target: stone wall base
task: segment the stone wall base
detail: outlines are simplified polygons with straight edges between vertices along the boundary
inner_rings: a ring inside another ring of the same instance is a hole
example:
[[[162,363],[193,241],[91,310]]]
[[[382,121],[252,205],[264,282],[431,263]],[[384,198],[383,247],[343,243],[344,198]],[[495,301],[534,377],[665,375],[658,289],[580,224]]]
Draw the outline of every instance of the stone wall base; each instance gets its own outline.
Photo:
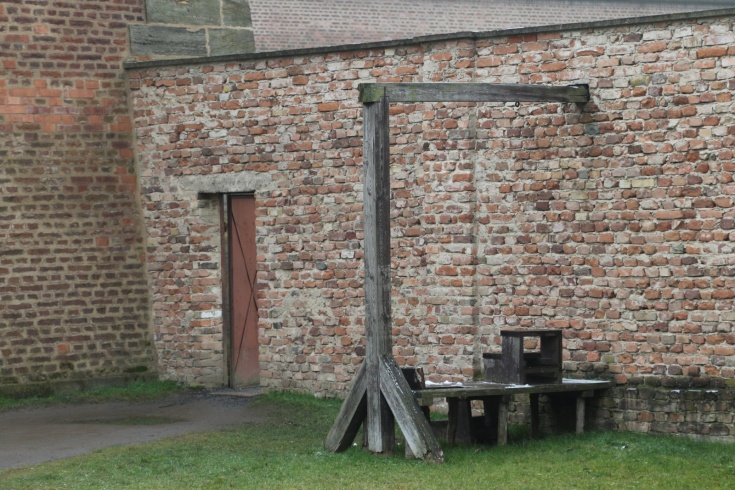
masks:
[[[36,396],[48,396],[57,394],[81,392],[93,389],[112,387],[123,387],[131,384],[137,381],[154,381],[158,379],[158,375],[154,373],[138,373],[131,374],[98,378],[69,380],[11,385],[6,385],[0,386],[0,396],[14,398],[24,398]]]
[[[655,387],[616,387],[587,400],[585,427],[589,430],[607,430],[659,434],[672,434],[720,441],[735,442],[735,388],[705,389],[676,389]],[[575,394],[557,394],[552,397],[541,395],[541,425],[543,433],[575,431]],[[524,396],[517,396],[509,408],[510,423],[527,424],[529,420],[528,398]]]
[[[676,434],[710,438],[735,440],[735,417],[732,410],[735,405],[735,388],[709,389],[680,389],[641,387],[632,388],[622,387],[612,389],[596,403],[594,421],[598,427],[647,433]]]

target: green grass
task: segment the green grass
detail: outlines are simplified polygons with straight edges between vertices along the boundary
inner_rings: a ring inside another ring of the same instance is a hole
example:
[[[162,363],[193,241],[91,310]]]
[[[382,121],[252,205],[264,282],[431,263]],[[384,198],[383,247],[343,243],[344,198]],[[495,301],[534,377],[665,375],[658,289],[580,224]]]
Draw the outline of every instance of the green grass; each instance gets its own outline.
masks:
[[[99,403],[111,401],[128,401],[133,402],[151,400],[185,390],[179,384],[169,381],[139,381],[124,387],[111,387],[95,389],[82,392],[72,392],[40,397],[16,398],[0,396],[0,412],[13,409],[71,403]]]
[[[265,422],[249,424],[227,431],[190,435],[135,447],[110,448],[72,459],[0,472],[0,489],[68,488],[207,489],[234,488],[257,489],[363,489],[427,489],[488,488],[597,489],[706,489],[731,488],[735,479],[735,446],[673,437],[603,432],[549,437],[539,440],[528,440],[519,432],[514,443],[504,447],[473,447],[445,446],[446,464],[436,465],[406,459],[401,455],[377,456],[355,447],[342,454],[332,454],[321,445],[339,407],[339,402],[318,400],[304,396],[277,394],[266,396],[255,403],[269,416]]]

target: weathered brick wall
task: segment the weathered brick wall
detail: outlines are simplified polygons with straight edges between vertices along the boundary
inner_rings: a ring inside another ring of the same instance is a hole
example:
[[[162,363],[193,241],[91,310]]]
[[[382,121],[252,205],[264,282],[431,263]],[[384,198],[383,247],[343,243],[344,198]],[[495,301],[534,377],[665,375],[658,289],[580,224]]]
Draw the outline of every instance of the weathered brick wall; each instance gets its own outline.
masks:
[[[130,372],[155,371],[155,360],[149,327],[149,305],[143,258],[141,219],[138,201],[127,90],[120,63],[127,52],[127,23],[143,18],[142,0],[101,0],[77,2],[38,0],[10,1],[0,4],[0,185],[0,391],[12,391],[20,385],[105,378]]]
[[[686,0],[425,0],[290,0],[281,2],[276,0],[250,0],[257,51],[265,51],[380,41],[438,34],[502,29],[616,19],[731,7],[727,0],[690,1]],[[173,2],[177,0],[154,0]]]
[[[451,81],[589,84],[593,100],[583,107],[560,104],[397,104],[391,108],[393,197],[392,224],[394,352],[400,364],[423,366],[431,380],[466,379],[479,370],[481,352],[497,348],[499,328],[511,326],[560,328],[564,333],[564,367],[568,376],[613,378],[624,389],[642,387],[672,398],[674,391],[694,388],[722,390],[724,401],[735,374],[733,215],[732,151],[733,13],[628,26],[599,25],[573,31],[550,32],[525,30],[520,35],[445,40],[399,47],[246,59],[229,63],[139,69],[130,71],[138,154],[140,161],[159,353],[169,376],[196,382],[215,379],[222,364],[219,213],[217,199],[196,194],[197,175],[249,176],[257,198],[261,366],[262,384],[332,395],[346,389],[364,352],[362,264],[361,108],[356,99],[358,82]],[[612,423],[647,416],[616,390],[602,417]],[[735,429],[722,410],[713,418],[733,436]],[[682,431],[700,430],[699,426],[679,425]]]

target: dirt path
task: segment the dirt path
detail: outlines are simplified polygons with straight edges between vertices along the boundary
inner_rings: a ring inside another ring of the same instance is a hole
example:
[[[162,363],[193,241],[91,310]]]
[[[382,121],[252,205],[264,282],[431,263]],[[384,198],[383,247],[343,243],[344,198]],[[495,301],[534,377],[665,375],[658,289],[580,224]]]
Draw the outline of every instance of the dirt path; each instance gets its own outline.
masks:
[[[133,403],[117,402],[97,404],[67,405],[17,410],[0,413],[0,469],[31,465],[47,461],[71,457],[109,446],[141,444],[187,433],[219,429],[262,420],[265,415],[258,407],[252,407],[250,402],[258,393],[258,389],[241,391],[201,392],[179,394],[152,402]]]

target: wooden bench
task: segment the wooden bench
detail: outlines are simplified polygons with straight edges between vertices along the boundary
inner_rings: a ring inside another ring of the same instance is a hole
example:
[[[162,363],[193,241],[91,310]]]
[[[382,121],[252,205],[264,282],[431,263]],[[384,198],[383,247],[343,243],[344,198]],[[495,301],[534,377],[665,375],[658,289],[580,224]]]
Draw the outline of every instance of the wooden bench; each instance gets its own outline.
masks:
[[[531,414],[531,437],[539,437],[539,394],[571,393],[576,395],[576,420],[575,429],[578,434],[584,432],[585,409],[586,399],[594,396],[595,391],[607,389],[612,386],[612,382],[600,380],[585,380],[563,379],[561,383],[552,383],[533,385],[522,385],[482,382],[465,383],[460,386],[444,387],[440,385],[413,390],[415,398],[421,407],[430,407],[438,399],[446,399],[449,410],[446,432],[446,441],[452,443],[488,442],[503,445],[507,443],[508,412],[508,403],[512,395],[529,394]],[[479,400],[483,402],[484,414],[480,420],[472,417],[471,404],[472,400]]]

